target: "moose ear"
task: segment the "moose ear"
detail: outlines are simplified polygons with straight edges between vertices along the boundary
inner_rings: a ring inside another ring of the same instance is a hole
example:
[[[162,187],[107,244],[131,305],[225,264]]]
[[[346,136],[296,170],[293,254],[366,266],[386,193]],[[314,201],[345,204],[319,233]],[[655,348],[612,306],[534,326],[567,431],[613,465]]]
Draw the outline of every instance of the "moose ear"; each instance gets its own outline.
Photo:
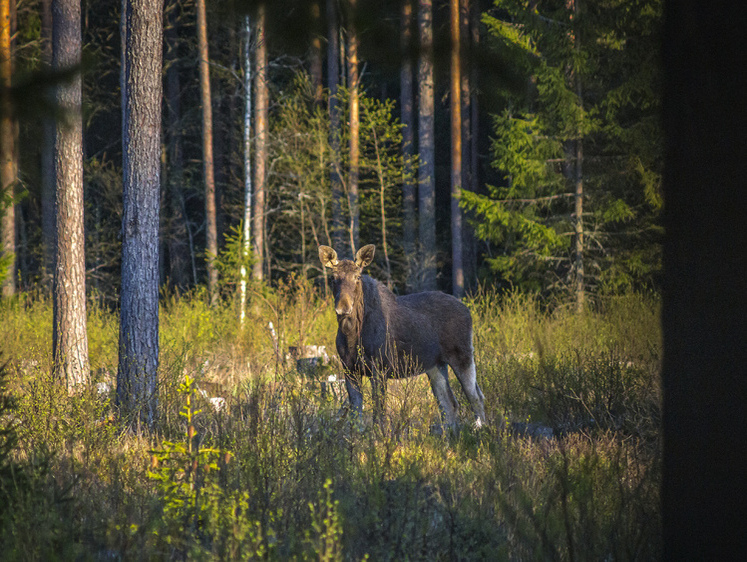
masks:
[[[356,253],[355,262],[357,266],[361,268],[365,267],[370,264],[373,260],[375,249],[375,245],[370,244],[363,247]]]
[[[320,245],[318,249],[319,257],[322,265],[329,268],[333,268],[337,266],[339,262],[338,260],[336,251],[330,247],[324,245]]]

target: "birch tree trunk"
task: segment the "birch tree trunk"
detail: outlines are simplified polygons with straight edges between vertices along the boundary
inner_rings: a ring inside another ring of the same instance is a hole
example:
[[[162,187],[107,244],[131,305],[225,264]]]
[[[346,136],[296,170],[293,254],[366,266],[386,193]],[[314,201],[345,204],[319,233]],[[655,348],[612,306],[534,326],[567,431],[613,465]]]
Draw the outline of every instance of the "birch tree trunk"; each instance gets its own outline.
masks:
[[[243,125],[244,179],[244,203],[242,227],[242,246],[243,258],[240,273],[240,325],[244,327],[246,311],[248,272],[245,264],[249,256],[251,248],[252,194],[251,138],[252,86],[251,43],[251,23],[250,16],[246,15],[244,21],[244,40],[243,51],[244,73],[243,81],[245,102]]]
[[[218,298],[218,273],[215,263],[218,250],[215,182],[214,175],[213,134],[213,125],[211,91],[209,69],[209,56],[205,0],[196,0],[198,42],[200,86],[202,109],[202,126],[203,166],[205,186],[206,238],[208,289],[211,305],[217,304]]]
[[[84,206],[82,127],[81,101],[81,75],[77,71],[75,77],[69,82],[57,85],[55,92],[55,104],[65,112],[63,119],[58,120],[55,128],[53,169],[55,181],[54,192],[56,196],[56,245],[53,290],[53,360],[55,377],[65,383],[69,392],[73,393],[84,386],[89,378],[89,365],[86,320]],[[80,0],[55,0],[53,4],[52,67],[57,73],[80,66],[82,49]]]
[[[152,426],[157,415],[157,375],[159,352],[158,327],[158,246],[159,216],[162,73],[163,5],[161,1],[145,0],[122,0],[122,71],[121,80],[123,124],[123,175],[122,274],[119,346],[119,367],[117,379],[117,403],[123,415],[129,417],[139,432],[142,424]]]

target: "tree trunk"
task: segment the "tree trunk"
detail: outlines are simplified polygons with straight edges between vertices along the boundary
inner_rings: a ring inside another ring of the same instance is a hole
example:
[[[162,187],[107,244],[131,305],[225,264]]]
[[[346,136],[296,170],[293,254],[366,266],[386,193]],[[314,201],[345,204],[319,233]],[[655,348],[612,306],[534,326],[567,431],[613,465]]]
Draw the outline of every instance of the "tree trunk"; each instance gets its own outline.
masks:
[[[460,0],[462,61],[461,84],[462,132],[462,190],[474,191],[473,178],[472,155],[475,144],[475,140],[473,136],[472,105],[474,101],[471,89],[471,79],[475,78],[474,65],[470,63],[471,59],[470,54],[475,52],[472,47],[473,34],[471,16],[472,12],[476,11],[475,6],[471,6],[469,0]],[[462,208],[462,238],[464,281],[465,291],[474,288],[476,264],[474,231],[470,222],[470,213]]]
[[[242,250],[243,258],[240,273],[240,326],[245,326],[248,273],[245,263],[250,253],[251,245],[252,197],[251,135],[252,87],[251,44],[251,23],[250,16],[246,14],[244,22],[244,43],[243,48],[244,78],[243,82],[245,102],[243,125],[244,192],[244,202],[242,228]]]
[[[4,202],[0,206],[0,247],[3,257],[10,256],[10,262],[2,282],[2,297],[10,297],[16,293],[16,255],[15,196],[14,191],[15,187],[14,142],[12,106],[10,95],[12,80],[11,19],[10,0],[0,0],[0,87],[2,91],[0,102],[0,201]]]
[[[188,287],[190,253],[189,249],[187,220],[182,189],[184,184],[181,124],[181,105],[180,101],[181,91],[177,48],[178,40],[178,25],[177,10],[179,0],[171,0],[169,9],[167,13],[168,19],[165,32],[165,40],[167,65],[165,85],[166,89],[165,97],[167,112],[168,133],[167,138],[167,181],[170,219],[168,233],[169,275],[172,285],[183,290]]]
[[[202,118],[203,168],[204,172],[205,190],[207,270],[208,278],[208,289],[211,305],[217,304],[218,298],[218,273],[215,263],[218,251],[216,205],[213,147],[213,125],[211,91],[209,69],[209,56],[205,0],[196,0],[199,64]]]
[[[72,81],[57,85],[55,92],[55,104],[65,112],[65,117],[57,122],[54,147],[54,166],[56,202],[56,249],[53,291],[53,356],[55,377],[66,384],[68,392],[72,393],[84,386],[89,379],[89,367],[86,316],[84,229],[82,122],[81,105],[81,73],[77,73]],[[80,0],[56,0],[53,4],[53,68],[57,73],[80,66],[82,48]]]
[[[403,191],[403,246],[406,262],[406,290],[413,290],[415,286],[413,275],[415,267],[416,245],[416,189],[413,176],[412,163],[414,151],[414,134],[413,83],[413,60],[412,27],[413,23],[412,0],[403,0],[401,16],[401,41],[402,63],[400,74],[401,91],[400,104],[402,128],[402,144],[404,164]]]
[[[321,19],[320,6],[319,0],[313,0],[310,7],[310,14],[312,34],[311,38],[310,61],[310,77],[314,101],[317,106],[321,105],[323,98],[323,76]]]
[[[459,192],[462,186],[462,131],[461,108],[461,65],[460,0],[450,0],[451,57],[450,94],[451,128],[451,230],[452,252],[452,294],[461,299],[464,295],[464,282],[462,232],[462,216],[459,204]]]
[[[160,177],[159,154],[161,125],[163,9],[162,3],[149,0],[123,0],[121,35],[122,39],[122,74],[121,79],[123,123],[123,176],[122,273],[119,346],[119,367],[117,381],[117,401],[122,413],[131,418],[139,432],[141,423],[151,426],[155,420],[157,407],[157,377],[159,346],[158,333],[158,246]]]
[[[268,152],[267,141],[268,99],[266,29],[266,8],[264,2],[258,5],[256,20],[255,43],[255,152],[253,210],[253,245],[255,261],[253,265],[253,278],[258,281],[262,281],[264,277],[265,242],[265,215],[266,171]]]
[[[359,127],[360,123],[359,108],[358,44],[357,32],[355,24],[356,10],[356,0],[348,0],[347,29],[347,50],[346,54],[348,78],[349,104],[349,168],[348,191],[350,222],[349,223],[351,252],[353,256],[359,247],[360,214],[359,203],[359,170],[360,160],[359,137]]]
[[[418,140],[420,158],[418,179],[419,187],[419,225],[420,259],[419,285],[421,290],[434,290],[436,286],[436,241],[435,206],[434,93],[433,57],[432,0],[419,0],[418,20],[420,43],[420,49],[418,75],[419,91],[418,101],[419,105]]]
[[[583,124],[579,121],[577,137],[574,143],[575,155],[574,200],[575,230],[575,246],[574,250],[575,256],[575,299],[577,312],[583,312],[585,304],[584,261],[584,237],[583,214],[583,200],[584,196],[583,183]],[[572,0],[574,13],[574,48],[578,54],[581,48],[581,42],[580,31],[577,26],[580,0]],[[578,72],[574,72],[574,76],[576,92],[581,115],[583,115],[583,96],[581,78]]]
[[[41,203],[42,257],[42,280],[46,289],[50,289],[54,271],[55,239],[56,235],[55,216],[55,195],[54,152],[55,122],[52,116],[43,116],[43,123],[41,157]],[[41,26],[42,60],[45,67],[51,68],[52,62],[52,23],[51,0],[43,0],[41,10]]]
[[[339,75],[339,61],[340,53],[337,4],[336,0],[328,0],[326,5],[328,30],[327,59],[328,65],[329,114],[330,122],[329,141],[331,153],[331,166],[330,171],[332,218],[332,237],[333,245],[339,253],[344,246],[344,221],[342,215],[342,203],[343,193],[340,175],[340,113],[338,97]]]
[[[747,106],[744,102],[747,78],[743,31],[747,15],[745,3],[713,3],[704,11],[702,2],[691,0],[670,0],[665,3],[664,34],[664,97],[665,161],[664,186],[665,215],[664,274],[662,315],[663,335],[663,474],[662,501],[664,560],[747,560],[746,505],[747,489],[747,407],[747,348],[744,338],[747,309],[747,253],[747,206],[744,195],[747,161],[744,157],[744,132],[747,127]]]

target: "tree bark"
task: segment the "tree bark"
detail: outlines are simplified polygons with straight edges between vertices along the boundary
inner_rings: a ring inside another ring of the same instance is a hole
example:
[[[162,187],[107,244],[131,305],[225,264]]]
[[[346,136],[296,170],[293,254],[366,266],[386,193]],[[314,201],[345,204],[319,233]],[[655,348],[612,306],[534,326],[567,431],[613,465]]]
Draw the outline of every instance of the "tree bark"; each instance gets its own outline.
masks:
[[[189,273],[190,257],[187,220],[182,189],[184,184],[182,136],[181,131],[181,90],[177,48],[178,36],[178,23],[177,10],[180,0],[171,0],[167,16],[168,20],[165,31],[166,58],[165,97],[167,112],[168,131],[166,152],[168,173],[167,178],[170,221],[168,232],[169,275],[172,284],[179,289],[186,289],[189,283]]]
[[[451,133],[451,230],[452,252],[452,294],[458,298],[464,297],[464,280],[462,234],[462,216],[459,204],[459,192],[462,187],[462,131],[461,108],[461,41],[460,0],[450,0],[451,56],[450,91]]]
[[[123,123],[123,173],[122,274],[119,346],[119,367],[117,381],[117,402],[122,413],[132,419],[139,432],[141,423],[152,427],[157,411],[157,377],[159,350],[158,329],[158,247],[160,172],[159,158],[161,124],[163,11],[163,2],[148,0],[123,0],[121,33],[122,39],[122,71],[121,80]]]
[[[58,85],[55,91],[55,104],[66,113],[56,124],[54,148],[54,169],[56,201],[56,250],[53,289],[53,357],[55,377],[66,384],[69,393],[73,393],[84,386],[89,378],[89,367],[86,316],[84,229],[82,121],[81,106],[82,98],[80,73],[76,72],[75,76],[70,82]],[[53,4],[52,65],[56,73],[80,66],[82,48],[80,0],[55,0]]]
[[[56,235],[55,216],[55,193],[54,154],[55,122],[51,116],[43,116],[43,123],[41,157],[41,194],[42,248],[42,280],[46,289],[51,287],[54,272],[55,240]],[[41,26],[42,60],[45,67],[51,68],[52,62],[52,23],[51,0],[43,0],[41,8]]]
[[[328,29],[327,44],[327,72],[329,96],[329,114],[330,122],[329,141],[331,153],[331,166],[330,171],[332,218],[332,239],[333,245],[339,253],[345,244],[344,229],[344,222],[342,214],[342,204],[343,192],[340,174],[340,111],[338,98],[340,53],[337,4],[336,0],[327,0],[326,8]]]
[[[584,255],[583,198],[584,200],[583,177],[583,124],[579,121],[577,137],[574,142],[575,158],[574,196],[575,238],[575,262],[574,266],[575,272],[575,293],[576,309],[579,313],[583,312],[585,305]],[[580,0],[571,0],[573,4],[574,40],[574,48],[578,54],[581,49],[581,39],[578,27],[579,6]],[[581,116],[583,113],[582,82],[578,72],[574,72],[575,87]]]
[[[13,112],[10,90],[12,83],[11,15],[10,0],[0,0],[0,87],[2,91],[0,95],[0,200],[4,200],[5,208],[0,204],[0,249],[5,257],[10,255],[11,259],[2,283],[2,297],[12,297],[16,291],[16,248],[15,187],[16,179],[15,174],[14,151]]]
[[[419,106],[418,141],[420,158],[418,179],[419,187],[419,237],[420,245],[419,284],[421,290],[434,290],[436,286],[436,258],[435,192],[434,107],[433,46],[432,13],[432,0],[419,0],[418,21],[420,44],[418,76],[419,91],[418,100]]]
[[[747,205],[744,195],[747,161],[744,157],[744,132],[747,127],[747,106],[744,102],[747,80],[743,32],[747,11],[745,3],[713,3],[704,11],[702,2],[692,0],[668,0],[665,4],[663,55],[664,81],[663,121],[665,130],[664,217],[665,231],[662,321],[663,331],[663,475],[662,500],[664,560],[747,560],[747,536],[745,532],[747,485],[747,407],[747,348],[744,337],[747,314],[747,253]]]
[[[358,45],[357,33],[355,24],[356,10],[356,0],[348,0],[347,29],[347,49],[346,56],[348,76],[349,108],[349,168],[348,189],[350,244],[353,256],[359,247],[360,214],[359,201],[359,169],[360,163],[359,130],[360,125],[359,106]]]
[[[205,0],[196,0],[199,64],[200,84],[202,111],[202,126],[203,166],[205,186],[206,238],[208,289],[211,305],[217,304],[218,298],[218,273],[215,263],[218,250],[215,182],[214,174],[213,137],[213,123],[211,91],[209,69],[209,56]]]
[[[253,265],[253,278],[259,281],[263,280],[265,252],[265,213],[266,169],[268,153],[267,140],[268,99],[266,29],[266,8],[264,2],[258,4],[255,26],[255,97],[255,154],[253,212],[253,246],[255,261]]]
[[[317,106],[321,105],[323,98],[323,75],[321,19],[320,4],[319,0],[313,0],[310,7],[310,14],[312,34],[311,38],[310,61],[310,77],[314,101]]]
[[[243,261],[247,261],[251,248],[252,196],[251,136],[252,88],[251,41],[251,23],[250,16],[246,14],[244,22],[244,43],[243,47],[244,73],[243,81],[245,102],[243,125],[244,194],[244,202],[242,228],[242,245]],[[246,266],[242,263],[240,271],[240,324],[243,328],[245,322],[247,293],[248,273]]]
[[[414,119],[413,96],[413,50],[412,37],[413,15],[412,0],[404,0],[402,4],[401,21],[401,40],[402,62],[400,77],[401,90],[400,105],[402,127],[402,145],[404,165],[403,190],[403,246],[406,262],[406,290],[413,290],[415,286],[414,275],[416,250],[416,187],[414,183],[412,164],[414,152]]]

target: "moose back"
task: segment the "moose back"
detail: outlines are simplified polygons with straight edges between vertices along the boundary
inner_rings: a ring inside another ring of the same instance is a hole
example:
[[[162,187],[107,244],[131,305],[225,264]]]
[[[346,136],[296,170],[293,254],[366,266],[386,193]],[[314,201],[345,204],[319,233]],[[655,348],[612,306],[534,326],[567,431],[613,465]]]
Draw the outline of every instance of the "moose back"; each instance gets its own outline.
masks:
[[[424,372],[428,375],[433,393],[438,401],[445,422],[452,427],[456,424],[458,404],[449,384],[448,365],[452,368],[470,403],[478,426],[485,422],[483,394],[477,383],[473,347],[472,320],[468,308],[455,297],[436,291],[424,292],[397,297],[385,286],[361,271],[373,261],[375,246],[367,245],[360,249],[353,260],[339,259],[334,249],[323,245],[319,247],[320,262],[332,271],[332,281],[338,325],[336,347],[345,371],[345,381],[351,405],[358,412],[362,411],[361,381],[364,375],[371,378],[375,415],[383,411],[387,379],[414,376]]]

